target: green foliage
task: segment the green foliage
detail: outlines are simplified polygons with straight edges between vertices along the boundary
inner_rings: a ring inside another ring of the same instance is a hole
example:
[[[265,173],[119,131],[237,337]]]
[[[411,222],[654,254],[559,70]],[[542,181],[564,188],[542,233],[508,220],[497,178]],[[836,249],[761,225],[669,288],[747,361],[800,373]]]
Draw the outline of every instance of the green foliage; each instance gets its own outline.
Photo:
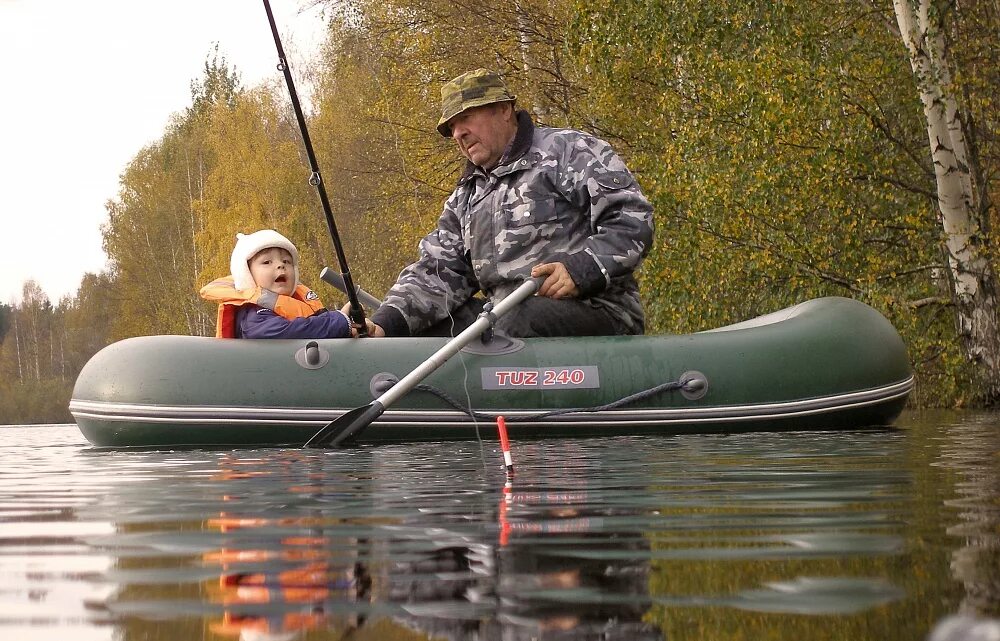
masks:
[[[927,143],[905,56],[886,56],[900,46],[883,24],[849,3],[806,4],[791,2],[756,4],[675,0],[666,2],[579,4],[571,45],[580,63],[593,71],[587,108],[601,125],[619,139],[658,213],[657,249],[645,267],[642,284],[653,331],[689,332],[737,321],[817,296],[844,295],[859,298],[883,311],[904,334],[923,379],[945,377],[933,386],[953,394],[962,373],[950,361],[955,340],[949,317],[934,305],[914,307],[911,302],[939,296],[947,290],[932,276],[944,266],[929,176],[914,158]]]
[[[67,407],[76,376],[90,356],[108,342],[109,318],[114,308],[105,301],[94,301],[90,291],[105,295],[109,290],[107,277],[88,274],[83,278],[78,299],[67,298],[54,307],[35,282],[29,281],[23,286],[21,304],[6,307],[5,316],[10,326],[0,341],[0,424],[14,424],[40,422],[66,422],[71,420]],[[85,304],[87,298],[96,304]]]
[[[233,111],[242,93],[236,72],[228,69],[217,53],[205,63],[203,79],[192,83],[192,105],[183,116],[173,120],[161,140],[140,151],[122,174],[118,199],[108,203],[108,222],[103,226],[104,248],[112,264],[119,314],[115,320],[114,339],[145,334],[214,334],[214,313],[193,296],[201,286],[202,268],[207,256],[197,241],[206,226],[201,204],[205,197],[210,175],[218,161],[210,142],[214,114],[219,110]]]
[[[336,46],[328,48],[316,98],[318,109],[314,136],[336,220],[341,225],[355,278],[374,291],[386,291],[401,267],[413,259],[417,240],[433,226],[443,201],[456,177],[458,163],[428,122],[433,116],[432,103],[426,99],[429,82],[386,82],[386,78],[411,78],[413,69],[392,37],[377,41],[377,47],[345,24],[334,25]]]
[[[233,108],[236,98],[241,94],[241,86],[239,74],[234,68],[230,68],[224,56],[220,56],[217,42],[210,57],[206,57],[201,78],[191,81],[191,91],[192,103],[185,111],[185,122],[194,123],[215,105],[220,104]]]
[[[0,382],[0,425],[14,425],[38,423],[67,423],[73,421],[68,409],[73,386],[72,381],[55,378],[48,378],[28,383],[20,383]]]
[[[4,337],[10,328],[13,309],[10,305],[0,303],[0,343],[2,343]]]
[[[1000,200],[1000,176],[996,170],[1000,163],[1000,97],[997,92],[1000,82],[1000,49],[997,45],[998,26],[1000,22],[1000,7],[993,3],[948,3],[949,12],[946,17],[948,52],[953,62],[954,92],[963,98],[961,106],[963,124],[966,128],[970,154],[970,162],[979,170],[983,180],[977,187],[981,218],[987,221],[986,233],[991,233],[999,221],[997,205]]]
[[[85,274],[75,297],[64,301],[60,305],[63,310],[62,322],[65,341],[65,368],[68,373],[67,378],[73,380],[92,355],[112,341],[111,334],[115,319],[118,301],[115,292],[115,284],[108,272],[99,274]]]
[[[335,2],[328,45],[324,54],[317,102],[319,110],[312,129],[323,167],[332,169],[327,180],[338,222],[345,221],[352,241],[352,269],[371,290],[383,291],[393,283],[400,269],[415,258],[418,240],[432,229],[464,163],[449,140],[442,139],[435,129],[439,113],[439,87],[445,81],[475,66],[502,70],[521,103],[548,124],[567,124],[573,98],[581,89],[560,68],[563,63],[564,3],[529,2],[489,5],[447,0],[425,2],[409,0],[387,2],[360,0],[349,5]]]

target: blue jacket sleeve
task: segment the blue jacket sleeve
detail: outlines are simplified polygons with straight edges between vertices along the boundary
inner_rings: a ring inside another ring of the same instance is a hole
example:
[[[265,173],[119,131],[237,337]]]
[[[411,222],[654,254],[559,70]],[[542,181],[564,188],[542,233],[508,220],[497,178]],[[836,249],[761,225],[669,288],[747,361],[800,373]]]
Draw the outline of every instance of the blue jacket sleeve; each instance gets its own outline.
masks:
[[[337,311],[322,310],[312,316],[288,320],[276,314],[272,310],[254,305],[242,305],[238,313],[238,321],[242,338],[269,339],[273,338],[292,339],[341,338],[350,337],[350,325],[348,319]]]

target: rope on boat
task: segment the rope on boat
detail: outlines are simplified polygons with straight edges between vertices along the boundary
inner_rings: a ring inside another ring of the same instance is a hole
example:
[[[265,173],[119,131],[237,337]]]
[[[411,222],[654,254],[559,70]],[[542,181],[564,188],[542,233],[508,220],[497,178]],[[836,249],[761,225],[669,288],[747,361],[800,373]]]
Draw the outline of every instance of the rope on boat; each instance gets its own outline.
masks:
[[[587,413],[603,411],[614,409],[634,403],[667,391],[674,391],[682,389],[686,383],[680,381],[670,381],[630,395],[604,405],[586,408],[566,408],[528,415],[514,416],[504,416],[507,423],[531,421],[549,417],[573,413]],[[439,397],[453,407],[475,419],[486,420],[495,420],[499,414],[493,414],[477,411],[463,405],[443,391],[427,384],[419,384],[412,389],[425,391]]]

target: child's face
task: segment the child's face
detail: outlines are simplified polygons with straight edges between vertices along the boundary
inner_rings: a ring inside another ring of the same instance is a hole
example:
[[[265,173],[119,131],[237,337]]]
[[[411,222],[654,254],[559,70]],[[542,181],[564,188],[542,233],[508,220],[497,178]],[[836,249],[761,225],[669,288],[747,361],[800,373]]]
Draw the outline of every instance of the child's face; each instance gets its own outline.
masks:
[[[251,274],[257,286],[282,295],[290,295],[294,292],[295,276],[294,264],[291,254],[285,249],[274,247],[264,249],[253,256],[248,263]]]

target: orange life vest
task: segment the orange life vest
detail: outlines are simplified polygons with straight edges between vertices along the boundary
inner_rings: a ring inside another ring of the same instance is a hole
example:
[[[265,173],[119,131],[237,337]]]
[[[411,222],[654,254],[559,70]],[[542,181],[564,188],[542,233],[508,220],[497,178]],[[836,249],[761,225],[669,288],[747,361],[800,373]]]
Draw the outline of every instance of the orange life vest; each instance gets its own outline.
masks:
[[[236,314],[239,307],[249,303],[270,309],[287,320],[310,316],[324,308],[317,294],[304,285],[299,284],[291,296],[277,294],[259,287],[246,290],[236,290],[232,276],[228,276],[214,280],[200,290],[200,295],[205,300],[218,303],[218,312],[216,337],[225,338],[236,338]]]

